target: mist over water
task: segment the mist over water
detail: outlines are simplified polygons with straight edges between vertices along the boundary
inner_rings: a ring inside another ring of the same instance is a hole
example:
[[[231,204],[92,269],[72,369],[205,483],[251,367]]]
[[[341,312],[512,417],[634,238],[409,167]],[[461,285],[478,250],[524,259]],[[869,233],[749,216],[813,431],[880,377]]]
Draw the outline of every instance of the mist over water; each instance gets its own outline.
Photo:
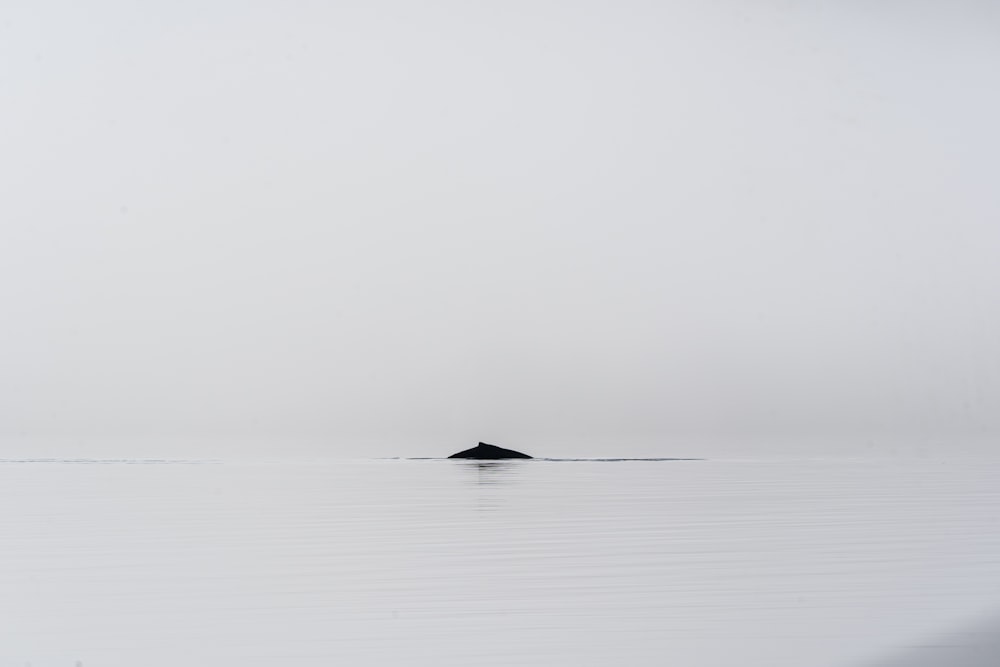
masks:
[[[599,448],[617,442],[655,457],[676,441],[787,441],[792,451],[818,439],[894,445],[989,442],[1000,426],[996,164],[1000,95],[990,82],[1000,61],[997,8],[990,2],[912,3],[605,3],[313,3],[157,2],[140,8],[109,0],[89,4],[11,2],[0,29],[2,59],[0,197],[0,435],[6,441],[53,439],[81,447],[45,455],[95,457],[84,447],[123,443],[114,456],[159,457],[196,440],[237,456],[247,447],[346,456],[423,456],[431,447],[489,440],[529,446],[568,444],[562,455],[616,455]]]

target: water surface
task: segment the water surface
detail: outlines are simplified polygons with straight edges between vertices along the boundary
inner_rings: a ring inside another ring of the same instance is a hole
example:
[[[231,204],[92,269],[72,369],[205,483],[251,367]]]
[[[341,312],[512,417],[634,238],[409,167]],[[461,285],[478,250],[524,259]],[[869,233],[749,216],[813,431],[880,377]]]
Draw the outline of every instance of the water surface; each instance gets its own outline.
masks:
[[[0,461],[0,666],[115,667],[293,665],[682,665],[686,667],[843,667],[874,664],[902,652],[927,657],[940,633],[961,629],[1000,609],[1000,475],[993,464],[973,460],[858,460],[552,461],[370,460],[294,463],[50,460]]]

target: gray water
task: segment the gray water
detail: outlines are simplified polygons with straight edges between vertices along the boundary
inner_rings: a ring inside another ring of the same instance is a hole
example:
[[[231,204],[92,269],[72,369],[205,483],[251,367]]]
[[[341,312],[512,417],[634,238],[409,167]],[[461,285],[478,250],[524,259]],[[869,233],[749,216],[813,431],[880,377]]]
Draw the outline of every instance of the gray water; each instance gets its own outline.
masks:
[[[1000,609],[1000,473],[990,460],[848,460],[556,461],[363,460],[287,463],[128,461],[1,461],[0,474],[0,665],[22,667],[143,667],[283,665],[674,665],[686,667],[839,667],[914,663],[943,664],[982,637],[971,631]]]

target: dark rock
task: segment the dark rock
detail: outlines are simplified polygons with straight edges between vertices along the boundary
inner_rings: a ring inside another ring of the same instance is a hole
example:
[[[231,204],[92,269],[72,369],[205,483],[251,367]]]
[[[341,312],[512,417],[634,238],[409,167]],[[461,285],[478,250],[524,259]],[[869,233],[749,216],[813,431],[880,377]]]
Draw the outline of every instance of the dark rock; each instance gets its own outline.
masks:
[[[531,456],[515,451],[480,442],[476,447],[459,452],[448,457],[449,458],[480,459],[492,460],[501,459],[531,459]]]

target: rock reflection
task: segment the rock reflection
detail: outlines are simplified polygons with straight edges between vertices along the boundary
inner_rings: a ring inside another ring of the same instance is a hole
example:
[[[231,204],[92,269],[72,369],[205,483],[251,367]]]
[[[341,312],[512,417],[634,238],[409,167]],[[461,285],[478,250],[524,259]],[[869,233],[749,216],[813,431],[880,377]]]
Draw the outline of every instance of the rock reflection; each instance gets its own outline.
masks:
[[[519,475],[522,463],[505,460],[476,461],[470,460],[463,460],[461,467],[473,475],[469,475],[477,485],[490,486],[507,484],[515,480]]]
[[[518,480],[522,471],[523,462],[506,460],[473,460],[463,459],[460,465],[470,483],[479,489],[474,495],[474,507],[477,512],[495,512],[503,509],[507,504],[511,484]]]

